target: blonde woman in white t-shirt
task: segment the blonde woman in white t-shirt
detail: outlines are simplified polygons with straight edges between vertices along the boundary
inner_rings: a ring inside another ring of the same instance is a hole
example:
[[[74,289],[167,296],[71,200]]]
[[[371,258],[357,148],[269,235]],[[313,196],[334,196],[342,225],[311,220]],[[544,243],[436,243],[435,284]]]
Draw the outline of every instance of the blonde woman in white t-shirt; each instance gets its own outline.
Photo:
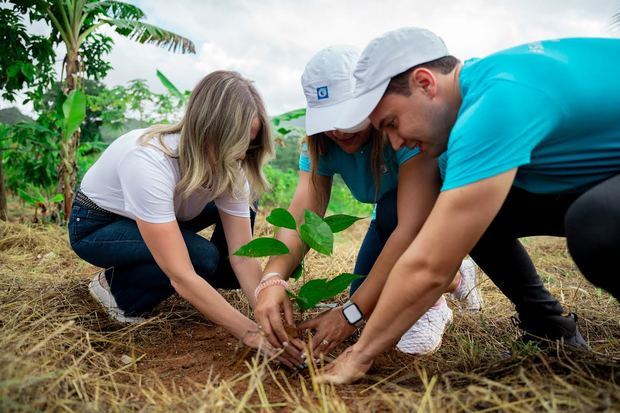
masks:
[[[138,322],[158,304],[175,292],[187,300],[208,319],[224,327],[247,345],[272,354],[276,351],[263,339],[255,323],[234,308],[217,292],[216,288],[242,288],[252,308],[255,304],[254,291],[260,281],[261,269],[258,260],[227,255],[251,240],[254,213],[251,206],[268,185],[261,171],[262,165],[273,152],[268,118],[261,98],[250,82],[234,72],[218,71],[205,76],[193,90],[183,120],[176,125],[157,125],[144,130],[132,131],[114,141],[85,175],[73,205],[69,226],[71,247],[83,260],[106,269],[95,276],[89,286],[90,293],[114,319],[123,322]],[[195,233],[214,223],[215,229],[211,241]]]

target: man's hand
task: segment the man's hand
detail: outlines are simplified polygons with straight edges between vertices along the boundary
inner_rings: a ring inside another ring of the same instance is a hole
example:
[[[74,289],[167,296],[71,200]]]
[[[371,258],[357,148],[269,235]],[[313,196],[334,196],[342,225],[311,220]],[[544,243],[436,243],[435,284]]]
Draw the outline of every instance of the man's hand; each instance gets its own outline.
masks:
[[[297,338],[291,337],[287,334],[282,318],[282,312],[286,322],[289,326],[293,326],[292,307],[284,286],[274,285],[262,290],[258,296],[255,312],[255,316],[260,329],[265,333],[265,336],[271,346],[277,349],[281,348],[285,350],[282,356],[295,365],[298,366],[303,364],[303,360],[301,356],[301,349],[303,349],[303,342]]]
[[[302,333],[305,330],[315,330],[312,342],[312,349],[316,355],[323,353],[328,354],[347,338],[353,334],[356,328],[348,323],[344,316],[342,307],[337,307],[324,312],[315,318],[304,322],[299,325],[299,329]]]
[[[356,350],[355,345],[348,348],[335,360],[320,371],[316,379],[318,383],[345,384],[353,383],[363,377],[373,364],[372,358],[368,357]]]

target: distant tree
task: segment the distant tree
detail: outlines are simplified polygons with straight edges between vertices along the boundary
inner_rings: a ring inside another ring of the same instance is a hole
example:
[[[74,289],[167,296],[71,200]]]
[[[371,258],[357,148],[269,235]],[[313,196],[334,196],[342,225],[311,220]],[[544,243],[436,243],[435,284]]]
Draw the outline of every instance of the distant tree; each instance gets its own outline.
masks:
[[[111,50],[113,42],[111,38],[96,31],[104,26],[112,27],[118,34],[143,44],[148,43],[164,47],[174,52],[195,53],[195,47],[192,41],[177,34],[144,22],[144,12],[138,7],[121,1],[109,0],[10,0],[13,5],[12,13],[30,17],[30,21],[44,21],[53,29],[49,38],[51,44],[64,44],[66,51],[63,61],[63,78],[65,95],[69,95],[71,91],[82,88],[85,76],[96,80],[102,79],[112,66],[102,57]],[[79,129],[74,134],[60,142],[61,158],[58,172],[59,180],[59,190],[64,196],[64,214],[69,215],[77,173],[76,150],[79,143],[80,134]]]

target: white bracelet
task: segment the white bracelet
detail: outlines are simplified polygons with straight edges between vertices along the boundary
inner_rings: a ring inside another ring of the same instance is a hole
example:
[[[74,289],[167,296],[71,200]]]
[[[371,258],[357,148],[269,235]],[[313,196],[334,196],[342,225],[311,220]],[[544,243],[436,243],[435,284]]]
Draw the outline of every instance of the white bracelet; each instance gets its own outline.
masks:
[[[277,272],[269,272],[262,277],[260,281],[261,283],[275,277],[280,277],[278,278],[283,279],[281,273]]]

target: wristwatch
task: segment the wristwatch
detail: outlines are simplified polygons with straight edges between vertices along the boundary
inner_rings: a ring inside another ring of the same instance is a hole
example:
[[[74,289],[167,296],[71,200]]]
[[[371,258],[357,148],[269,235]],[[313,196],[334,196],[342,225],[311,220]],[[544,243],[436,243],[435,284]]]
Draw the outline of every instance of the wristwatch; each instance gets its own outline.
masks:
[[[358,328],[362,327],[364,323],[364,317],[362,312],[358,306],[354,303],[349,300],[343,305],[343,314],[347,322],[351,325],[353,325]]]

